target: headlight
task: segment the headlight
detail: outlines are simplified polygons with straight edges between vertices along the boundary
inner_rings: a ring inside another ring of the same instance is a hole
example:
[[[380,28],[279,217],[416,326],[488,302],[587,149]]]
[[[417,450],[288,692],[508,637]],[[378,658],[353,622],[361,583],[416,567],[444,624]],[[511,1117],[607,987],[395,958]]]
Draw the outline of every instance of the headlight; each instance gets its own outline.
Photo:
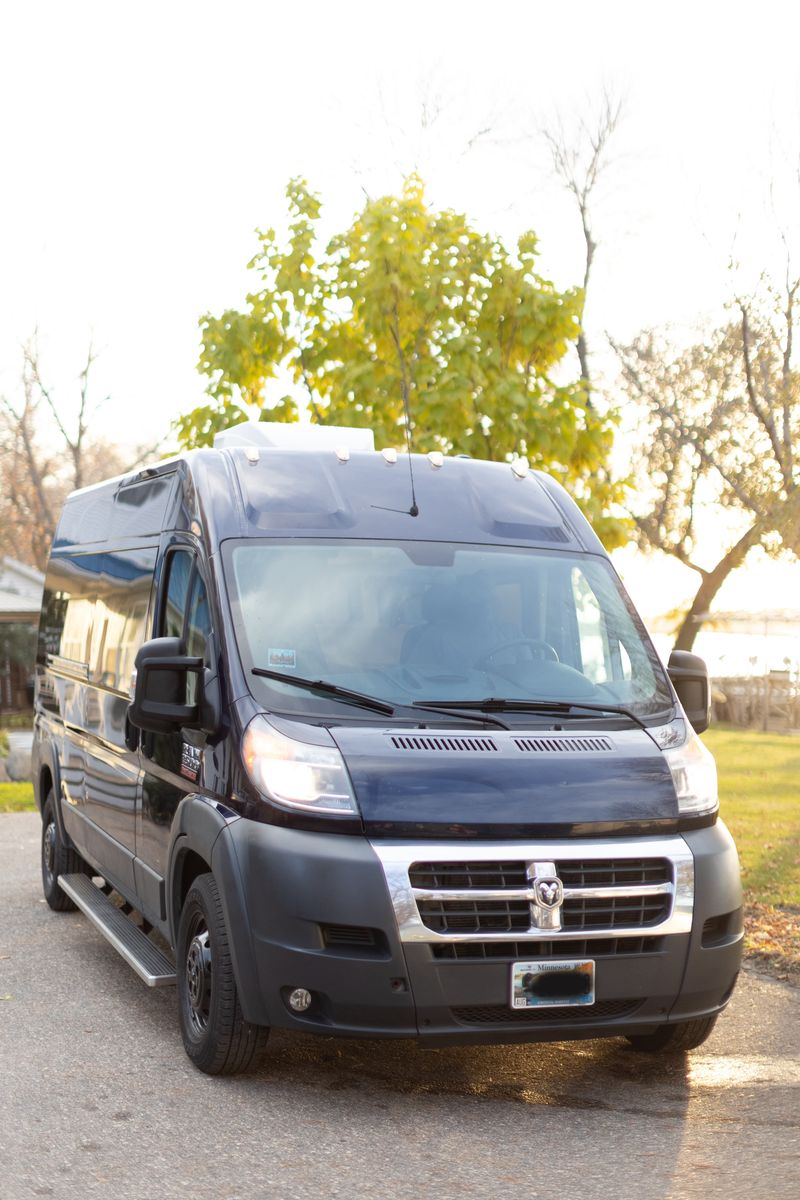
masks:
[[[664,748],[664,755],[672,774],[680,816],[700,816],[715,812],[719,807],[717,776],[715,761],[712,755],[699,738],[681,719],[653,732],[659,744]],[[674,741],[677,736],[681,742],[675,746]],[[689,737],[685,736],[688,727]]]
[[[336,746],[324,747],[296,741],[277,731],[265,718],[257,716],[249,724],[243,738],[243,758],[250,778],[257,788],[278,803],[316,813],[359,813],[345,764]]]

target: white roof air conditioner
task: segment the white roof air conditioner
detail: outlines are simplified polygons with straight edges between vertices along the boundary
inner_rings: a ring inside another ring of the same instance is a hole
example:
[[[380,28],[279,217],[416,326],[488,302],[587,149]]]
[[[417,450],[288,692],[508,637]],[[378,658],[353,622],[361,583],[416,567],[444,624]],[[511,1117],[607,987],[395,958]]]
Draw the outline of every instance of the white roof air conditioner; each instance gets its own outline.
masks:
[[[214,449],[243,447],[317,450],[347,448],[352,451],[374,451],[374,435],[372,430],[363,428],[310,424],[269,422],[245,422],[219,432],[214,437]]]

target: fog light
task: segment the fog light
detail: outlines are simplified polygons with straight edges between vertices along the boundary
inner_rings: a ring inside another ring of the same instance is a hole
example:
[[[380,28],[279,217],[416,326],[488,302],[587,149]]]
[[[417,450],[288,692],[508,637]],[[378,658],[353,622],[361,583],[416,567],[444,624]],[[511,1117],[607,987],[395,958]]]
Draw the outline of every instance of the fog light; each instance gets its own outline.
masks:
[[[304,988],[295,988],[290,994],[288,998],[289,1005],[295,1012],[304,1012],[309,1008],[312,1002],[312,997],[310,992]]]

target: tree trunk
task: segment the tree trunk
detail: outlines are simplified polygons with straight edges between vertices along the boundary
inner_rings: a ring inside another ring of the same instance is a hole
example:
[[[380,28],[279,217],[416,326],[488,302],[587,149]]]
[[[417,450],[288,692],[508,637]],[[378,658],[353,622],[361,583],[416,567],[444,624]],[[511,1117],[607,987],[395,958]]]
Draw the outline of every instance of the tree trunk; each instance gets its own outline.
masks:
[[[690,651],[712,603],[718,592],[730,574],[741,565],[748,552],[760,539],[762,531],[759,522],[749,529],[718,563],[712,570],[703,574],[701,583],[678,631],[674,649]]]

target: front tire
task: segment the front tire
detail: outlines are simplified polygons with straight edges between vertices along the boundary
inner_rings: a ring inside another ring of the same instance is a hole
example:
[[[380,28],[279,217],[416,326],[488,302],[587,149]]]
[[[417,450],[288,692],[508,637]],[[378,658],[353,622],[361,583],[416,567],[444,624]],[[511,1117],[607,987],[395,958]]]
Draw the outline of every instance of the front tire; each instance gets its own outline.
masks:
[[[71,847],[65,844],[60,835],[55,813],[55,798],[52,788],[47,793],[42,816],[41,864],[43,892],[48,905],[53,910],[59,912],[76,911],[76,905],[59,886],[58,879],[60,875],[82,873],[89,873],[90,869],[84,859]]]
[[[717,1020],[717,1014],[685,1022],[660,1026],[655,1033],[647,1035],[630,1035],[627,1039],[633,1049],[639,1052],[675,1054],[688,1052],[695,1049],[705,1042],[712,1032]]]
[[[252,1024],[244,1019],[239,1001],[222,905],[217,884],[211,873],[196,877],[188,893],[181,914],[176,948],[179,1019],[184,1046],[190,1059],[199,1070],[212,1075],[229,1075],[241,1073],[258,1064],[263,1055],[269,1032],[268,1028]]]

